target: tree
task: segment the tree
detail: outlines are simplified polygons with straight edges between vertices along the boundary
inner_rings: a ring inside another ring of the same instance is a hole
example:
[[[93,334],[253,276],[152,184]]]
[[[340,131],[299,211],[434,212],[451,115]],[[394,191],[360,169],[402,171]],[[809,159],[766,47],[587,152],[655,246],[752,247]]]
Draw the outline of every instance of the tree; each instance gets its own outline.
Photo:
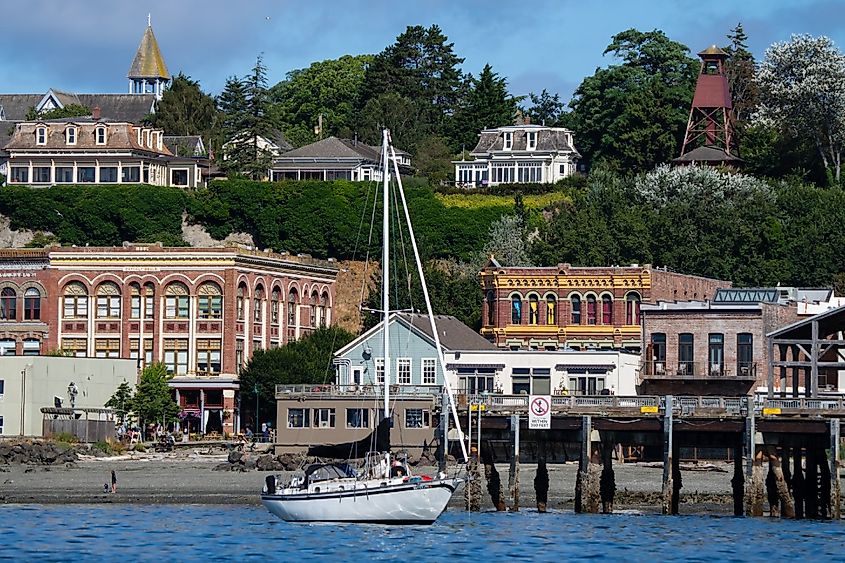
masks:
[[[275,418],[275,385],[318,384],[328,384],[334,381],[332,362],[334,352],[351,342],[355,335],[335,326],[320,328],[300,339],[278,348],[256,351],[240,375],[240,384],[242,424],[247,425],[247,412],[257,421]],[[260,417],[255,418],[256,388],[258,392]]]
[[[360,125],[359,129],[362,139],[376,145],[380,144],[383,126],[390,129],[394,145],[409,152],[415,152],[418,143],[427,136],[435,134],[432,126],[421,114],[421,107],[419,103],[395,93],[386,93],[369,100],[359,114]]]
[[[125,423],[127,413],[129,412],[132,402],[132,393],[131,388],[128,382],[124,381],[118,386],[115,392],[104,405],[105,407],[113,409],[121,426]]]
[[[414,162],[418,170],[420,175],[428,179],[430,185],[435,186],[443,183],[451,179],[453,174],[453,166],[451,163],[452,155],[444,138],[437,136],[431,136],[422,140],[417,146],[417,152]]]
[[[142,424],[161,422],[165,424],[175,420],[179,411],[179,407],[172,398],[172,392],[167,382],[174,377],[167,372],[166,366],[161,363],[152,363],[144,368],[142,372],[131,401],[131,409],[139,418]]]
[[[531,119],[532,123],[543,124],[550,126],[556,126],[559,122],[564,111],[565,104],[560,101],[559,94],[552,95],[545,89],[538,95],[534,93],[529,93],[529,99],[532,105],[525,109],[524,113]]]
[[[455,151],[467,146],[474,147],[477,141],[479,132],[483,129],[512,124],[518,108],[518,104],[521,98],[516,98],[508,94],[506,80],[493,71],[490,65],[486,64],[477,79],[470,76],[467,93],[460,108],[454,116],[452,128],[453,147]]]
[[[215,141],[218,123],[218,114],[213,97],[202,91],[198,82],[180,72],[172,81],[163,94],[161,99],[156,105],[156,111],[152,117],[153,125],[162,129],[169,135],[187,136],[192,135],[200,135],[203,139],[206,146],[210,148]]]
[[[825,168],[834,183],[840,182],[842,153],[845,146],[845,56],[827,36],[815,37],[807,35],[794,35],[790,41],[775,43],[767,49],[758,76],[760,88],[760,108],[763,119],[792,134],[811,139]]]
[[[528,250],[526,226],[524,219],[515,213],[514,215],[504,215],[497,221],[491,225],[487,242],[483,250],[484,257],[494,256],[501,264],[511,267],[528,267],[532,265]]]
[[[356,109],[359,105],[366,68],[372,61],[372,55],[345,56],[339,58],[312,63],[308,68],[295,70],[288,73],[285,80],[270,88],[270,99],[278,105],[279,117],[283,124],[287,139],[296,146],[301,146],[326,136],[347,136],[355,127],[354,117]],[[318,124],[321,115],[323,130],[316,135],[314,129]]]
[[[91,109],[83,105],[77,104],[69,104],[59,108],[55,108],[45,111],[37,112],[34,107],[30,107],[24,119],[31,121],[41,119],[45,120],[52,119],[59,119],[63,118],[87,116],[91,115]]]
[[[583,81],[576,91],[570,104],[572,108],[571,121],[576,133],[576,145],[587,162],[605,161],[621,169],[637,171],[647,170],[678,155],[687,122],[699,65],[687,55],[689,50],[685,45],[671,40],[661,31],[643,32],[633,29],[614,35],[604,54],[610,53],[623,62],[597,71]]]
[[[757,106],[758,100],[758,88],[755,73],[756,64],[752,53],[748,50],[747,43],[748,38],[741,23],[738,23],[727,36],[730,41],[730,45],[724,49],[729,55],[726,65],[726,71],[732,103],[735,122],[735,132],[740,138],[747,127],[747,123]]]

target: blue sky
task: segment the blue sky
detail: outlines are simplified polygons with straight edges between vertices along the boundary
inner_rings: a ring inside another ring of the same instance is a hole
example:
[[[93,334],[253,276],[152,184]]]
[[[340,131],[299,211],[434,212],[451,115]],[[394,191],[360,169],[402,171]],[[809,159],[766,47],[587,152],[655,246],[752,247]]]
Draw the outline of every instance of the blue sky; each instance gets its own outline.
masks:
[[[476,74],[487,63],[508,79],[512,93],[520,95],[546,88],[566,100],[585,76],[614,61],[602,53],[613,34],[632,27],[644,30],[661,29],[696,52],[713,43],[724,44],[726,32],[741,20],[749,36],[750,47],[759,59],[771,42],[787,40],[792,33],[826,34],[845,50],[845,0],[751,0],[732,2],[717,0],[605,0],[534,0],[528,3],[509,0],[0,0],[3,28],[0,38],[0,93],[45,92],[49,87],[78,92],[124,92],[128,86],[125,76],[144,29],[148,12],[170,73],[181,71],[200,81],[204,89],[217,94],[228,76],[246,74],[260,52],[264,54],[272,84],[282,79],[289,70],[307,66],[312,62],[348,54],[377,53],[409,25],[438,23],[455,46],[455,53],[465,58],[463,69]]]

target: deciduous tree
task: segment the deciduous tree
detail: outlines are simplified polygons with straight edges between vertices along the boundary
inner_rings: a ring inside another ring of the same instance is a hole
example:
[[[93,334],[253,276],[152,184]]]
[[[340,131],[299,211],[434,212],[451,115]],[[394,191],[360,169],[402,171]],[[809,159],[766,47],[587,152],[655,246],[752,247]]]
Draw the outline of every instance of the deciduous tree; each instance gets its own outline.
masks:
[[[141,373],[140,378],[131,401],[131,409],[139,418],[143,424],[161,422],[165,424],[175,420],[179,411],[179,407],[172,398],[172,391],[167,383],[173,376],[167,372],[166,366],[161,363],[152,363],[144,368]]]

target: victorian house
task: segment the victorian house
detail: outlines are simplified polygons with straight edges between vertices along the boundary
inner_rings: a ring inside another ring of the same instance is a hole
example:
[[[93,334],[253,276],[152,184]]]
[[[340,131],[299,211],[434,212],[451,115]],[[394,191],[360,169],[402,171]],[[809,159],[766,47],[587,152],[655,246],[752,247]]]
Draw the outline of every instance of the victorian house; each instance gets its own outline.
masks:
[[[472,159],[455,161],[455,185],[467,187],[479,187],[515,183],[554,183],[575,173],[580,153],[574,148],[572,131],[565,128],[526,124],[482,130],[477,146],[470,153]]]
[[[356,140],[340,139],[332,136],[288,152],[274,159],[270,172],[270,181],[293,180],[320,180],[381,181],[381,176],[381,149]],[[405,174],[412,172],[410,155],[403,151],[396,149],[396,157],[400,173]]]

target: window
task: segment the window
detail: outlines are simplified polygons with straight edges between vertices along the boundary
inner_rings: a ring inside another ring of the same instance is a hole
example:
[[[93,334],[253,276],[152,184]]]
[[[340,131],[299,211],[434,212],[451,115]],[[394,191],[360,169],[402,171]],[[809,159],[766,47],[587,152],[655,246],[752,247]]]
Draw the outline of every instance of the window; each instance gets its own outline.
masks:
[[[218,339],[197,339],[197,356],[196,358],[198,375],[218,375],[221,371],[221,341]]]
[[[77,318],[87,318],[88,314],[88,300],[87,291],[84,285],[79,282],[72,282],[65,286],[63,294],[63,317],[68,319]]]
[[[140,166],[125,166],[121,168],[122,176],[122,183],[140,183]]]
[[[0,416],[0,434],[1,436],[4,432],[4,423],[3,416]]]
[[[692,334],[688,333],[681,333],[678,337],[678,371],[679,375],[693,375],[694,342],[694,338]]]
[[[640,325],[640,303],[641,299],[638,293],[633,292],[626,295],[626,325]]]
[[[132,283],[130,286],[130,319],[141,319],[141,303],[140,286],[136,283]]]
[[[29,183],[29,168],[27,167],[11,166],[11,181],[14,183]]]
[[[613,302],[611,296],[605,294],[602,298],[602,324],[607,325],[613,325]]]
[[[288,326],[295,326],[299,323],[297,322],[298,298],[298,294],[296,289],[292,288],[289,292],[288,299]]]
[[[605,387],[605,375],[586,374],[584,375],[569,376],[569,392],[573,395],[579,396],[590,395],[599,395]]]
[[[411,385],[411,363],[412,363],[410,358],[397,358],[397,379],[399,384],[404,385]]]
[[[511,316],[512,314],[511,323],[514,324],[521,324],[522,316],[522,303],[520,295],[513,295],[511,299],[512,305]]]
[[[61,345],[61,350],[70,354],[75,357],[86,357],[88,352],[87,347],[87,339],[83,338],[67,338],[62,340]]]
[[[198,317],[201,319],[218,319],[222,318],[222,292],[220,286],[213,282],[206,282],[199,287],[198,294]]]
[[[97,145],[106,145],[106,128],[101,126],[95,129],[95,141]]]
[[[533,294],[529,296],[529,324],[534,325],[538,324],[539,318],[539,301],[537,295]]]
[[[262,303],[264,299],[264,293],[263,286],[259,285],[255,291],[253,302],[253,322],[262,322]]]
[[[292,409],[288,409],[288,428],[306,428],[310,426],[309,419],[309,409],[305,408],[296,408]]]
[[[183,284],[178,282],[169,284],[165,291],[165,317],[169,319],[185,319],[189,318],[189,296],[187,287]]]
[[[63,167],[55,167],[55,183],[74,183],[74,171],[73,167],[61,166]]]
[[[495,368],[473,368],[467,367],[465,368],[458,368],[459,388],[463,393],[474,394],[488,393],[494,390]]]
[[[708,354],[710,375],[715,376],[724,374],[724,334],[720,333],[711,333],[708,337]]]
[[[359,366],[355,366],[351,368],[351,380],[348,382],[352,385],[361,385],[363,378],[362,376],[363,372],[363,367]]]
[[[314,419],[314,427],[319,428],[334,428],[336,425],[336,417],[334,408],[315,408],[313,413]]]
[[[271,324],[278,324],[279,318],[280,292],[278,288],[274,288],[271,294]]]
[[[47,127],[38,127],[36,130],[36,144],[41,146],[46,145],[47,139]]]
[[[10,287],[7,287],[0,290],[0,320],[16,320],[17,296],[16,290]]]
[[[118,179],[118,167],[100,167],[100,183],[117,183]]]
[[[76,143],[77,130],[76,127],[68,127],[65,132],[66,140],[66,144],[71,145],[75,145]]]
[[[535,150],[537,145],[537,133],[532,131],[527,133],[527,150]]]
[[[4,380],[0,379],[0,397],[4,395],[5,389]]]
[[[750,333],[739,333],[737,336],[737,375],[743,376],[747,376],[751,374],[753,362],[753,335]]]
[[[318,309],[318,325],[322,327],[326,326],[328,322],[329,300],[328,294],[324,292],[320,298],[320,303]]]
[[[41,345],[40,340],[33,338],[28,338],[23,340],[23,356],[35,356],[40,355]]]
[[[189,182],[188,179],[189,177],[188,170],[184,169],[176,169],[171,171],[171,186],[188,186]]]
[[[239,375],[244,365],[244,341],[239,338],[236,342],[236,350],[235,354],[236,366],[236,371]]]
[[[108,339],[100,338],[95,340],[95,357],[100,358],[120,358],[120,339]]]
[[[346,428],[369,428],[369,409],[357,408],[348,408],[346,411]]]
[[[246,288],[244,284],[238,285],[236,301],[237,307],[237,320],[244,320],[245,316],[245,300]]]
[[[597,325],[597,304],[595,296],[589,295],[587,298],[587,325]]]
[[[574,325],[581,325],[581,301],[580,296],[576,295],[572,295],[570,298],[571,312],[571,323]]]
[[[556,298],[554,295],[548,295],[546,298],[546,324],[552,326],[557,325],[557,321]]]
[[[318,296],[316,292],[312,292],[309,306],[310,312],[310,326],[314,328],[317,324],[317,310]]]
[[[375,366],[376,380],[376,384],[384,384],[384,358],[376,358],[374,361]]]
[[[513,140],[512,133],[510,132],[505,132],[503,138],[503,149],[506,150],[511,150],[513,145]]]
[[[12,339],[0,339],[0,356],[12,356],[16,355],[16,341]]]
[[[117,285],[111,282],[107,282],[100,285],[97,289],[96,303],[97,307],[96,314],[97,318],[120,318],[120,291]]]
[[[130,339],[130,349],[129,358],[131,359],[140,360],[140,366],[143,367],[151,364],[153,360],[153,339],[144,339],[143,344],[144,348],[142,357],[139,347],[141,343],[139,339]]]
[[[430,412],[425,409],[405,409],[405,428],[430,428]]]
[[[33,183],[49,183],[52,181],[51,174],[51,168],[48,166],[43,166],[39,167],[33,167]]]
[[[188,370],[188,343],[187,339],[164,339],[164,363],[169,374],[180,375],[186,374]]]
[[[252,347],[253,352],[264,349],[264,345],[263,340],[259,339],[254,339],[253,342],[253,349]]]
[[[513,368],[512,373],[512,394],[530,394],[530,368]]]
[[[651,336],[651,340],[653,368],[653,374],[661,374],[665,373],[666,351],[666,333],[653,333]]]
[[[532,388],[532,394],[537,395],[551,395],[551,372],[550,368],[533,368],[532,373],[532,378],[531,382]]]
[[[82,167],[77,167],[77,183],[94,183],[96,180],[96,168],[92,166]]]
[[[436,359],[430,358],[426,358],[421,361],[422,376],[421,379],[423,385],[436,385]]]
[[[486,295],[487,315],[487,326],[491,326],[495,325],[495,293],[491,290],[489,290]]]
[[[144,319],[153,319],[155,316],[155,287],[151,282],[144,285]]]

